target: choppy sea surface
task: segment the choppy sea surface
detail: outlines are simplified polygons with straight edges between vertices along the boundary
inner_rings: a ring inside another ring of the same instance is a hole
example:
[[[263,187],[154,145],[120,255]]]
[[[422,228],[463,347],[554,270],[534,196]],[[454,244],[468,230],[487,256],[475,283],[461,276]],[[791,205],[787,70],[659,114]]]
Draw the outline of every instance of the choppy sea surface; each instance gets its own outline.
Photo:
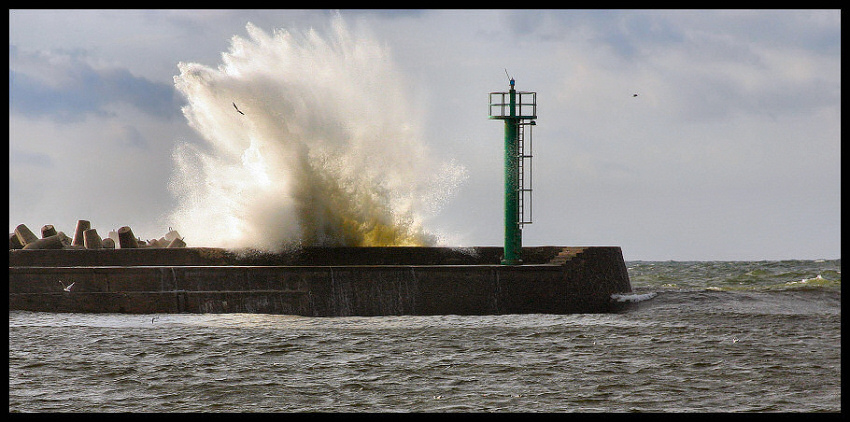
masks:
[[[841,412],[841,280],[840,260],[806,261],[710,262],[627,262],[634,293],[625,297],[627,309],[614,314],[462,316],[457,315],[324,318],[246,314],[170,314],[148,315],[9,312],[9,412]]]

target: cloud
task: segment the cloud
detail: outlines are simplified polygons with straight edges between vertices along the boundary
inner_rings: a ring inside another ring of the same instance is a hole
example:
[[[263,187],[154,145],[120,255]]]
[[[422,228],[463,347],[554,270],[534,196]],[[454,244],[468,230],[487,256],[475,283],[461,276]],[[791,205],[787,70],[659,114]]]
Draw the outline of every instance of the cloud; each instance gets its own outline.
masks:
[[[34,116],[48,116],[64,121],[80,121],[86,114],[111,115],[110,107],[116,103],[129,104],[148,114],[165,119],[180,118],[178,99],[171,85],[155,82],[135,76],[127,69],[114,67],[97,68],[88,63],[86,54],[81,51],[42,51],[36,52],[21,50],[10,44],[9,96],[10,112]]]
[[[21,149],[10,146],[9,153],[9,157],[10,163],[14,163],[22,168],[33,167],[48,168],[54,166],[54,161],[48,154],[37,152],[30,152],[21,150]]]
[[[409,85],[411,108],[435,154],[456,160],[469,170],[469,178],[433,221],[440,230],[461,235],[466,245],[502,243],[502,126],[486,118],[486,92],[507,90],[504,67],[516,78],[518,89],[538,91],[539,117],[534,133],[534,222],[524,234],[526,244],[621,244],[628,259],[796,258],[840,256],[840,161],[841,13],[837,10],[728,11],[588,10],[509,10],[341,11],[353,28],[368,30],[385,44]],[[173,165],[169,154],[177,141],[192,143],[196,135],[185,122],[173,98],[172,78],[180,61],[216,66],[234,34],[244,36],[248,20],[265,30],[307,28],[326,31],[331,11],[96,11],[10,11],[10,228],[30,217],[38,225],[66,218],[70,228],[77,217],[119,224],[158,222],[149,205],[168,203],[167,174]],[[99,177],[78,178],[77,150],[97,151],[98,162],[108,164]],[[101,217],[80,206],[80,186],[110,195]],[[129,173],[124,160],[131,156],[136,167]],[[152,114],[168,108],[170,115]]]

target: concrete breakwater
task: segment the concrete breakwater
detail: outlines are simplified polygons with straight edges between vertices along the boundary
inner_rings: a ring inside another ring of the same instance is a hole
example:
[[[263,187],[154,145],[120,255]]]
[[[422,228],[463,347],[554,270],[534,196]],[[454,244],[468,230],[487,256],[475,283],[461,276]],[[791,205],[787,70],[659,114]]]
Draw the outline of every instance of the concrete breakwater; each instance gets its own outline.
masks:
[[[570,247],[547,246],[523,248],[524,265],[499,265],[502,247],[449,248],[415,247],[308,247],[280,253],[238,252],[214,248],[62,249],[10,250],[10,309],[57,312],[162,313],[262,313],[310,316],[345,316],[544,313],[558,314],[607,312],[618,309],[610,295],[632,291],[620,247]]]
[[[108,237],[102,238],[87,220],[78,220],[73,238],[68,237],[63,231],[57,232],[54,226],[49,224],[42,227],[41,232],[43,237],[39,238],[24,224],[19,224],[9,238],[9,249],[106,249],[114,249],[118,247],[123,249],[153,247],[181,248],[187,246],[180,234],[170,228],[166,235],[158,239],[150,239],[146,241],[136,238],[129,226],[125,226],[109,232]]]

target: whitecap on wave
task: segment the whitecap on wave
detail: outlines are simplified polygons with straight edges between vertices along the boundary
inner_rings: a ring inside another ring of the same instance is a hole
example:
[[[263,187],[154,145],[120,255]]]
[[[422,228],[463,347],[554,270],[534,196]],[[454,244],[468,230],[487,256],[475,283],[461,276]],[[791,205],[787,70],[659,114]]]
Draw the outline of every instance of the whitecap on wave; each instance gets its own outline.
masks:
[[[633,303],[645,301],[653,298],[658,294],[654,292],[642,294],[612,294],[610,299],[620,302],[629,302]]]

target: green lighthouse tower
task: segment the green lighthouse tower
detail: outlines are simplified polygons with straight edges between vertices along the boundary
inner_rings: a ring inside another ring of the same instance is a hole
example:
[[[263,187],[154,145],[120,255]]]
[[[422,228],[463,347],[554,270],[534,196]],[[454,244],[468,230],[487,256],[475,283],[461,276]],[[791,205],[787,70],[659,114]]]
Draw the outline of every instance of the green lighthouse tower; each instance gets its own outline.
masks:
[[[490,92],[489,118],[505,120],[504,139],[504,255],[501,263],[505,265],[522,265],[522,227],[531,223],[531,157],[531,129],[536,123],[536,92],[523,92],[515,90],[515,80],[511,78],[509,92]]]

